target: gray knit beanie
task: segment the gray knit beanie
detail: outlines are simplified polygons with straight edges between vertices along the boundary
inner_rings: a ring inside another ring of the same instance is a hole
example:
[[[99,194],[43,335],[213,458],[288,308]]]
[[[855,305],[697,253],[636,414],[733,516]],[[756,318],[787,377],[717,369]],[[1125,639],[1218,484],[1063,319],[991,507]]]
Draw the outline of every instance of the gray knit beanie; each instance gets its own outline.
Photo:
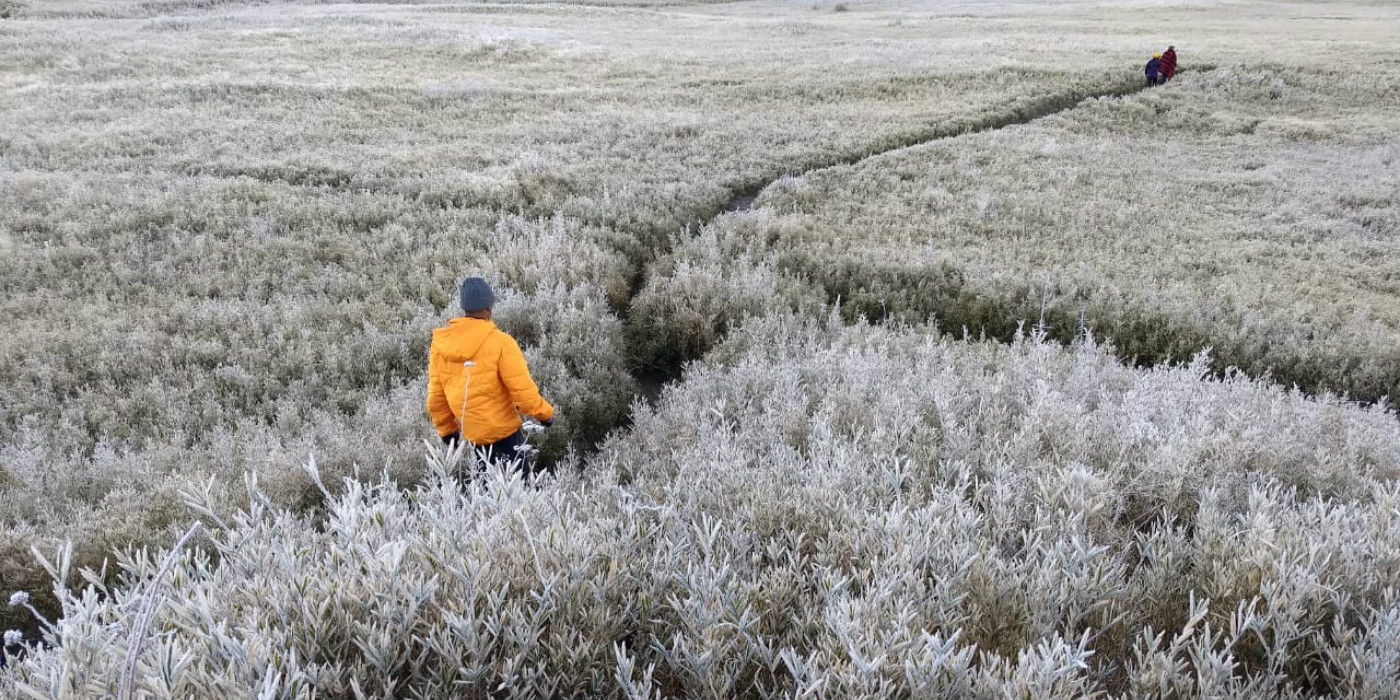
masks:
[[[493,293],[488,283],[480,277],[469,277],[464,280],[460,287],[460,306],[462,310],[468,312],[491,308],[495,301]]]

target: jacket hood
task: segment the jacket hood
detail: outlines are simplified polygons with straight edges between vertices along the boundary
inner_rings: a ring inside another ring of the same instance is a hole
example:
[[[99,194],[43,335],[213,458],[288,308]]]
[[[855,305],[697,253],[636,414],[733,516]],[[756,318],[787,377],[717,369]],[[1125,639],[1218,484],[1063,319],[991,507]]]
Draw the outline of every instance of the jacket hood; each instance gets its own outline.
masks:
[[[497,329],[493,321],[471,318],[450,319],[448,326],[433,330],[433,344],[446,360],[459,363],[471,360],[481,348],[487,339]]]

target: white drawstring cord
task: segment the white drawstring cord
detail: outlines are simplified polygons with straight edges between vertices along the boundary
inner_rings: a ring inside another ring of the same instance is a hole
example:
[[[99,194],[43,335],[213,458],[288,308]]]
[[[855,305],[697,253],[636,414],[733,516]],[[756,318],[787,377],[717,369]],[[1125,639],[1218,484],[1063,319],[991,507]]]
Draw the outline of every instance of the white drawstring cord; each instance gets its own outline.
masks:
[[[459,439],[465,441],[465,437],[461,435],[465,425],[465,420],[469,393],[470,375],[470,368],[474,366],[474,362],[469,360],[463,362],[464,372],[464,394],[461,411],[459,418]]]

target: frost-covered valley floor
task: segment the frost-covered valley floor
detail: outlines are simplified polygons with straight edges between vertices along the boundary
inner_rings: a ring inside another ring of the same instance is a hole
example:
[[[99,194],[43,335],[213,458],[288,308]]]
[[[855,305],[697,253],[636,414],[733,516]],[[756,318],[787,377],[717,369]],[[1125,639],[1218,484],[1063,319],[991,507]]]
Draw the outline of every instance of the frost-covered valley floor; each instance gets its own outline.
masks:
[[[1052,698],[1395,697],[1400,689],[1400,422],[1388,402],[1400,389],[1400,6],[1387,2],[688,2],[331,4],[205,0],[0,0],[0,590],[7,641],[0,695],[32,698],[885,697]],[[541,445],[557,474],[531,486],[495,473],[464,493],[444,484],[421,401],[429,330],[452,315],[453,283],[478,272],[505,293],[496,318],[525,345],[535,378],[563,415]],[[1185,70],[1170,86],[1140,91],[1141,63],[1174,42]]]

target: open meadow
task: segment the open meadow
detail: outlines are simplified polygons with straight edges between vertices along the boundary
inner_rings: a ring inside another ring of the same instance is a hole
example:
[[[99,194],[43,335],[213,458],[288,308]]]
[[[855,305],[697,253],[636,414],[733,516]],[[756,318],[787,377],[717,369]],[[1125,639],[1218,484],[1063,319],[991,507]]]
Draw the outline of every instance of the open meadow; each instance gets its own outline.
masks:
[[[0,604],[6,642],[0,696],[36,698],[895,698],[1389,698],[1400,689],[1400,344],[1400,5],[1377,1],[1008,0],[796,2],[316,2],[221,0],[0,0]],[[535,379],[561,415],[539,444],[555,473],[532,485],[498,471],[458,491],[422,407],[430,330],[456,315],[454,284],[479,273],[499,290],[496,321],[522,343]],[[1171,42],[1184,70],[1169,85],[1143,90],[1142,62]]]

